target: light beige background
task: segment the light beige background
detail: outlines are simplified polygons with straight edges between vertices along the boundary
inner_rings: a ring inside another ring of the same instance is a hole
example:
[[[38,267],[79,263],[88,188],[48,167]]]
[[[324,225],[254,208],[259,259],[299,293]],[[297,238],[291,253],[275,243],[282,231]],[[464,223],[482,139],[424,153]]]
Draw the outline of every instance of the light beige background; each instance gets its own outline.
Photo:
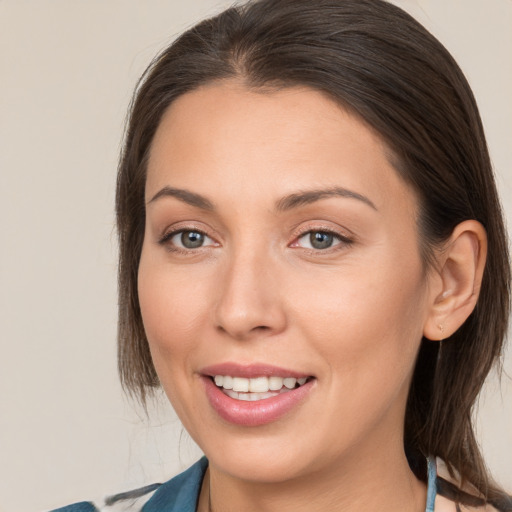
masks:
[[[0,510],[21,512],[36,511],[168,478],[194,460],[199,453],[165,404],[154,409],[151,422],[145,421],[122,396],[116,374],[115,351],[116,315],[116,244],[113,226],[113,203],[116,162],[123,128],[124,115],[135,82],[154,54],[190,24],[228,4],[218,0],[31,0],[0,0]],[[512,219],[512,0],[404,0],[399,2],[433,31],[452,52],[468,76],[480,105],[508,218]],[[487,460],[501,482],[512,490],[512,386],[509,378],[504,378],[501,390],[494,379],[486,389],[478,418],[479,430]],[[504,366],[512,374],[510,354]]]

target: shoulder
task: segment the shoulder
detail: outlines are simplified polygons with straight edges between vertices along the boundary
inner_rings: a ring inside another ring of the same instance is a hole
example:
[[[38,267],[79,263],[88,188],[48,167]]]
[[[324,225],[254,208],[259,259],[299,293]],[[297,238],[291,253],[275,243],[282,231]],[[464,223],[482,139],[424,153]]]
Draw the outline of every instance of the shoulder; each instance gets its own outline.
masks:
[[[152,484],[141,488],[109,496],[103,500],[82,502],[77,503],[53,510],[52,512],[119,512],[128,509],[133,512],[139,512],[162,484]]]
[[[203,457],[187,470],[162,484],[158,483],[146,486],[130,491],[124,492],[109,496],[103,500],[95,501],[80,502],[50,511],[51,512],[138,512],[146,512],[194,512],[204,474],[208,465],[207,459]]]
[[[500,512],[495,508],[488,504],[481,506],[472,507],[464,505],[460,505],[458,510],[455,503],[447,498],[441,495],[437,495],[435,503],[435,512],[496,512]]]
[[[488,503],[484,503],[484,500],[480,497],[478,490],[469,485],[461,486],[457,475],[451,475],[443,461],[437,458],[437,494],[435,502],[435,512],[501,512],[502,510],[495,507]],[[462,504],[456,505],[457,498],[456,497],[459,492],[466,497],[466,504]],[[503,504],[504,510],[512,510],[512,497],[510,503],[506,500],[507,502]]]
[[[97,512],[98,508],[91,502],[81,502],[77,503],[50,511],[51,512]]]

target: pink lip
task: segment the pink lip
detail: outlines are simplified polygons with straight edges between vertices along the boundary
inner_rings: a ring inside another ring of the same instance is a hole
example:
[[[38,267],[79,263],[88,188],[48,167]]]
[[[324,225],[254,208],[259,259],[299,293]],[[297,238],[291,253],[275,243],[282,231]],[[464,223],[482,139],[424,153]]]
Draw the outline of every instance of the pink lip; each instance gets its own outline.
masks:
[[[213,365],[203,368],[200,372],[201,374],[210,376],[221,375],[226,375],[247,378],[253,378],[261,376],[275,376],[300,378],[312,376],[311,375],[271,365],[259,363],[243,365],[231,362],[226,362],[219,364]]]
[[[312,390],[316,379],[312,379],[299,387],[270,398],[250,402],[237,400],[228,396],[217,387],[211,377],[215,375],[228,375],[248,378],[260,376],[289,376],[297,378],[307,377],[307,375],[273,366],[256,364],[244,366],[232,363],[225,363],[204,368],[201,372],[202,381],[205,387],[206,395],[212,407],[222,419],[230,423],[242,426],[250,427],[261,426],[276,421],[297,407],[305,400]]]

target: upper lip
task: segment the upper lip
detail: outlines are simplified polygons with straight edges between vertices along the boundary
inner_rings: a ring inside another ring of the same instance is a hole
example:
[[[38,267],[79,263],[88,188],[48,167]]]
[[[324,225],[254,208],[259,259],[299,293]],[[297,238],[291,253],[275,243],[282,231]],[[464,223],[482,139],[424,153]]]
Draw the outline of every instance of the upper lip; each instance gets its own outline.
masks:
[[[201,374],[209,376],[224,375],[248,378],[254,378],[264,376],[292,377],[297,378],[309,377],[312,375],[306,373],[263,363],[242,364],[231,362],[223,362],[223,363],[211,365],[203,368],[200,371]]]

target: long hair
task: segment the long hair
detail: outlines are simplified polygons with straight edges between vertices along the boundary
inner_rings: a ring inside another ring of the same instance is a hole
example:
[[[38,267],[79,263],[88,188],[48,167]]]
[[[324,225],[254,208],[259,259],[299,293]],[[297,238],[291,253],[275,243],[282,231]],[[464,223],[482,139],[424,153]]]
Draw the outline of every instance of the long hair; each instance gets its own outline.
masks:
[[[504,225],[482,124],[473,94],[460,68],[442,44],[408,14],[383,0],[256,0],[230,9],[189,29],[151,63],[140,81],[131,105],[124,146],[119,166],[116,205],[120,252],[119,279],[119,370],[124,387],[143,401],[158,384],[142,322],[137,292],[137,273],[144,234],[145,215],[144,194],[147,161],[151,142],[164,112],[177,97],[208,83],[236,77],[249,88],[273,90],[298,85],[321,91],[374,128],[390,148],[397,173],[416,191],[420,205],[419,230],[425,267],[432,265],[433,250],[447,240],[455,226],[466,219],[477,219],[486,228],[489,250],[477,307],[460,329],[444,342],[441,356],[437,342],[422,340],[408,400],[405,421],[405,449],[413,468],[418,468],[419,456],[437,455],[488,501],[506,510],[512,510],[507,498],[491,481],[479,450],[472,425],[472,408],[489,370],[500,357],[506,333],[510,302],[510,269]],[[446,484],[443,491],[461,502],[469,499]]]

